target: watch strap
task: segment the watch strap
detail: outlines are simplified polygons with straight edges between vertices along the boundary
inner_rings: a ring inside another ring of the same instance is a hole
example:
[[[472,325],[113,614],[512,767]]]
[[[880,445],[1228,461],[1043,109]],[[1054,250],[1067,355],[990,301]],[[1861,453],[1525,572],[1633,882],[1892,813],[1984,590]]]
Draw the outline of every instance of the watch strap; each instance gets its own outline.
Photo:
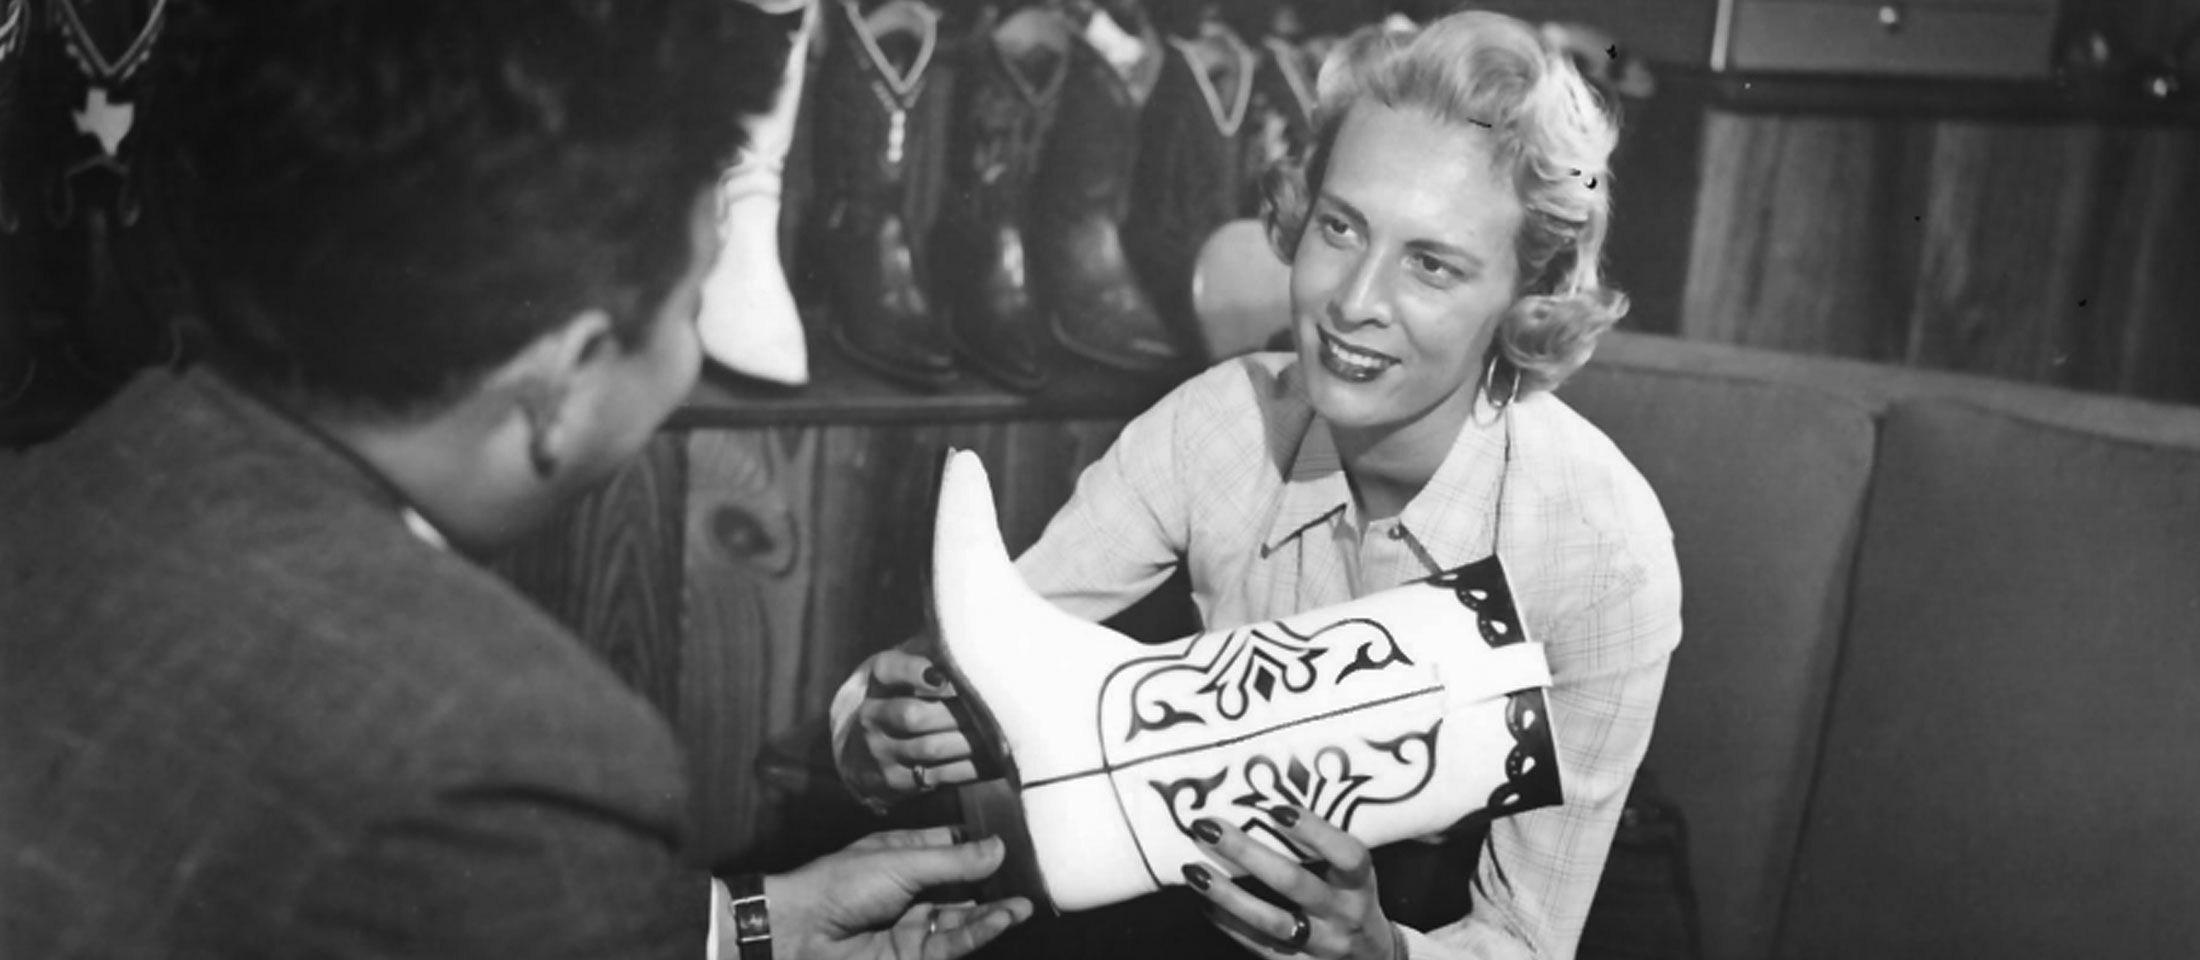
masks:
[[[749,873],[727,878],[725,882],[731,905],[733,920],[732,934],[739,960],[772,960],[772,933],[762,874]]]

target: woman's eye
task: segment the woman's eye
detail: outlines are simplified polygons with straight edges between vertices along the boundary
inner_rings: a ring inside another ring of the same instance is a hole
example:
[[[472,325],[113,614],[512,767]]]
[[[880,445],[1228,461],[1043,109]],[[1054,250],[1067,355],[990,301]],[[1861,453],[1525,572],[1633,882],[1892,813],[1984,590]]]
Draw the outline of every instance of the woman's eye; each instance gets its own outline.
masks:
[[[1351,226],[1343,218],[1332,215],[1319,217],[1319,227],[1325,235],[1333,239],[1342,239],[1348,237],[1351,232]]]
[[[1444,260],[1428,254],[1415,254],[1410,261],[1416,271],[1428,276],[1448,281],[1457,280],[1461,274],[1459,270]]]

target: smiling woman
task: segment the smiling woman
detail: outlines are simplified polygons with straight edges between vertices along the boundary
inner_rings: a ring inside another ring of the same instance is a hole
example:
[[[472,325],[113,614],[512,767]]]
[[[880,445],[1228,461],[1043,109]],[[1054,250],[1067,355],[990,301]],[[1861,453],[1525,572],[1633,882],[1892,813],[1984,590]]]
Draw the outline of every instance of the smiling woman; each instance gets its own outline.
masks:
[[[1495,821],[1484,844],[1445,849],[1460,887],[1472,886],[1472,912],[1425,933],[1394,924],[1377,892],[1370,850],[1317,810],[1283,806],[1249,823],[1194,822],[1186,834],[1214,868],[1191,879],[1224,933],[1261,955],[1339,957],[1572,956],[1625,798],[1648,743],[1671,653],[1679,641],[1679,583],[1664,515],[1650,488],[1604,436],[1552,394],[1626,308],[1597,270],[1610,209],[1609,159],[1617,128],[1582,78],[1526,24],[1501,16],[1466,12],[1417,30],[1364,33],[1347,42],[1323,73],[1310,156],[1269,176],[1270,243],[1288,261],[1296,351],[1233,358],[1187,383],[1130,423],[1016,567],[1035,592],[1077,616],[1098,621],[1126,608],[1184,566],[1208,633],[1374,597],[1401,584],[1496,556],[1509,579],[1525,636],[1542,646],[1552,672],[1548,704],[1565,803]],[[955,695],[916,651],[877,655],[843,689],[833,711],[844,776],[879,800],[971,779],[967,738],[942,700]],[[1254,829],[1289,836],[1331,865],[1319,874],[1244,836]],[[1232,878],[1250,876],[1283,896],[1285,907],[1248,896]]]

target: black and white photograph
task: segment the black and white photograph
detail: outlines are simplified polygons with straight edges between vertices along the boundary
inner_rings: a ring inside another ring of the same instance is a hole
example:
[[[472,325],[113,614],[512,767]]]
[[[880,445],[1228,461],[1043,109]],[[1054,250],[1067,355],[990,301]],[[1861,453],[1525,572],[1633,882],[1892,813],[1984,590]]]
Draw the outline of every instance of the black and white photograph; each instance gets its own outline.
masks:
[[[2200,956],[2200,122],[2199,0],[0,0],[0,960],[611,958],[742,960],[1799,960]]]

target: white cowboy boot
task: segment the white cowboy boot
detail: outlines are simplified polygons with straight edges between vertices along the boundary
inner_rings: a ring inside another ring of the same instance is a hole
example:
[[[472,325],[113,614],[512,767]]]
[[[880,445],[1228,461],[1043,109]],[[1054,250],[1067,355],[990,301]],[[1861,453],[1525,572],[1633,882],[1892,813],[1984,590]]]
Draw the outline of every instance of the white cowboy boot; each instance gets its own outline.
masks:
[[[1441,832],[1471,815],[1498,816],[1560,802],[1559,769],[1542,690],[1550,680],[1542,649],[1523,634],[1500,563],[1493,558],[1342,605],[1164,644],[1146,645],[1060,611],[1024,586],[1001,542],[985,469],[973,453],[952,453],[943,476],[935,538],[933,602],[942,660],[980,721],[973,740],[1009,778],[1015,809],[981,815],[1004,820],[1018,859],[1010,873],[1035,873],[1039,893],[1063,912],[1096,908],[1182,882],[1184,865],[1208,862],[1189,832],[1198,818],[1225,820],[1290,853],[1267,811],[1286,804],[1313,812],[1372,846]]]
[[[784,160],[793,139],[817,6],[810,1],[805,8],[770,112],[747,119],[748,142],[736,160],[722,174],[719,187],[718,227],[723,247],[718,260],[704,284],[698,323],[703,348],[709,357],[738,374],[791,386],[805,385],[809,378],[806,345],[801,319],[788,286],[778,247]]]

